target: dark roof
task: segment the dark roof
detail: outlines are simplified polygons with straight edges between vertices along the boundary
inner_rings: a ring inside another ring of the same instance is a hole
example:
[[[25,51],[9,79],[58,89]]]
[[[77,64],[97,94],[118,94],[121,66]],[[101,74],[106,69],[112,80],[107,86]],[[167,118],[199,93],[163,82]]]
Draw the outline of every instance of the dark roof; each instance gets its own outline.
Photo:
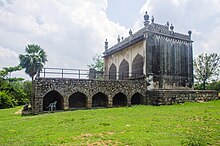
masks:
[[[152,23],[148,25],[147,25],[135,33],[124,39],[120,42],[108,49],[104,51],[104,57],[107,56],[108,56],[114,53],[122,50],[126,48],[143,40],[144,40],[145,37],[144,36],[145,32],[151,32],[158,35],[167,37],[180,40],[190,42],[194,42],[190,39],[192,38],[188,35],[182,34],[169,30],[169,26],[157,24],[158,23]]]

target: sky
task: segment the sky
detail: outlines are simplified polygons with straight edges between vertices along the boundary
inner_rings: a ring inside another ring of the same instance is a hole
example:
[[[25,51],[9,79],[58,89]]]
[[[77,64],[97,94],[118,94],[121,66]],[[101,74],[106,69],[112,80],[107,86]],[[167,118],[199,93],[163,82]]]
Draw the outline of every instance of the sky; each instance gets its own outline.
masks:
[[[155,23],[164,24],[168,21],[174,25],[174,31],[187,34],[188,30],[192,30],[192,36],[194,52],[194,57],[202,53],[216,53],[220,54],[220,5],[220,0],[132,0],[49,0],[0,0],[0,68],[10,66],[14,66],[19,64],[18,54],[24,53],[25,47],[29,44],[38,44],[45,50],[48,56],[48,61],[45,66],[46,67],[74,68],[83,69],[87,69],[87,65],[92,63],[92,57],[96,54],[102,54],[104,51],[104,42],[107,38],[110,47],[116,43],[118,34],[123,37],[128,37],[129,28],[135,32],[143,27],[143,16],[146,10],[149,15],[155,17]],[[24,71],[22,71],[11,75],[29,77],[24,75]]]

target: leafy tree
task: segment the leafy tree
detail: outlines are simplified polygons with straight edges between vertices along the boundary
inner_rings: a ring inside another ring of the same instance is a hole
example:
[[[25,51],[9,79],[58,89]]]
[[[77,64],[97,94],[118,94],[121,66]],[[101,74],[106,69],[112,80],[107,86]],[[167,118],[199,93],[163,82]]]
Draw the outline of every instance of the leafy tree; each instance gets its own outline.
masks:
[[[1,102],[1,106],[0,108],[4,108],[13,107],[16,105],[22,105],[29,102],[29,100],[31,89],[30,85],[31,86],[30,81],[24,81],[24,83],[22,78],[9,78],[3,79],[5,78],[0,78],[0,91],[2,96],[0,97]],[[29,85],[25,85],[28,83]]]
[[[208,85],[207,88],[207,89],[211,90],[215,90],[219,92],[220,92],[220,81],[216,81],[218,82],[213,82]]]
[[[0,75],[5,77],[6,76],[9,74],[9,79],[11,77],[11,73],[17,71],[24,69],[19,65],[18,66],[12,67],[4,67],[2,71],[0,71]]]
[[[87,65],[89,68],[92,68],[98,71],[103,71],[104,67],[104,61],[102,57],[100,56],[102,55],[95,54],[97,55],[93,56],[93,59],[94,63]]]
[[[5,91],[0,91],[0,109],[5,108],[13,107],[17,105],[17,101]]]
[[[32,83],[29,81],[24,81],[23,84],[23,90],[24,92],[27,96],[26,95],[27,99],[31,100],[31,93]]]
[[[205,90],[206,88],[206,84],[210,81],[214,79],[219,75],[220,67],[220,57],[217,53],[213,53],[209,54],[205,53],[198,56],[194,61],[194,76],[196,80],[197,80],[199,84],[202,84],[202,89]]]
[[[25,54],[20,54],[19,56],[20,62],[20,66],[24,68],[25,68],[25,72],[32,78],[32,82],[34,80],[34,76],[42,69],[47,60],[47,56],[44,50],[38,45],[33,44],[31,45],[27,45],[25,50]]]

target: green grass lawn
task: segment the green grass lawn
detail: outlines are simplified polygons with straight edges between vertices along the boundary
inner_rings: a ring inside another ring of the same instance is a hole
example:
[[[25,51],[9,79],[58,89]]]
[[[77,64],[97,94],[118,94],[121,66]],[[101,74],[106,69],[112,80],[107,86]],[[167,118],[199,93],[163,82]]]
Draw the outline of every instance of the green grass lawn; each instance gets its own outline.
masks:
[[[195,103],[186,103],[181,105],[163,106],[138,106],[118,108],[112,108],[88,110],[79,110],[29,116],[23,116],[15,113],[22,107],[0,110],[0,145],[58,145],[140,145],[220,145],[220,101],[211,101],[213,102]]]

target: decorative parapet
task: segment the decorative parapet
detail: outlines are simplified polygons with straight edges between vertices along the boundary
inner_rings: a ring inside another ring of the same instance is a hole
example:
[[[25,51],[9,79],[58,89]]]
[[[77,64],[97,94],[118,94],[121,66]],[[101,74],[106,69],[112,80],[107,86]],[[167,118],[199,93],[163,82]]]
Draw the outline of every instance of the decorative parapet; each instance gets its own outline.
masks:
[[[135,33],[133,34],[130,33],[130,36],[126,38],[121,41],[120,41],[115,45],[110,48],[105,50],[104,55],[105,56],[107,56],[118,51],[122,50],[127,47],[128,47],[144,39],[145,38],[144,34],[149,32],[157,35],[165,37],[175,39],[173,40],[178,40],[190,43],[194,41],[191,40],[191,34],[189,35],[187,35],[175,32],[173,30],[169,30],[169,26],[167,25],[163,25],[155,23],[150,23],[152,24],[145,25],[145,27],[144,27]]]

